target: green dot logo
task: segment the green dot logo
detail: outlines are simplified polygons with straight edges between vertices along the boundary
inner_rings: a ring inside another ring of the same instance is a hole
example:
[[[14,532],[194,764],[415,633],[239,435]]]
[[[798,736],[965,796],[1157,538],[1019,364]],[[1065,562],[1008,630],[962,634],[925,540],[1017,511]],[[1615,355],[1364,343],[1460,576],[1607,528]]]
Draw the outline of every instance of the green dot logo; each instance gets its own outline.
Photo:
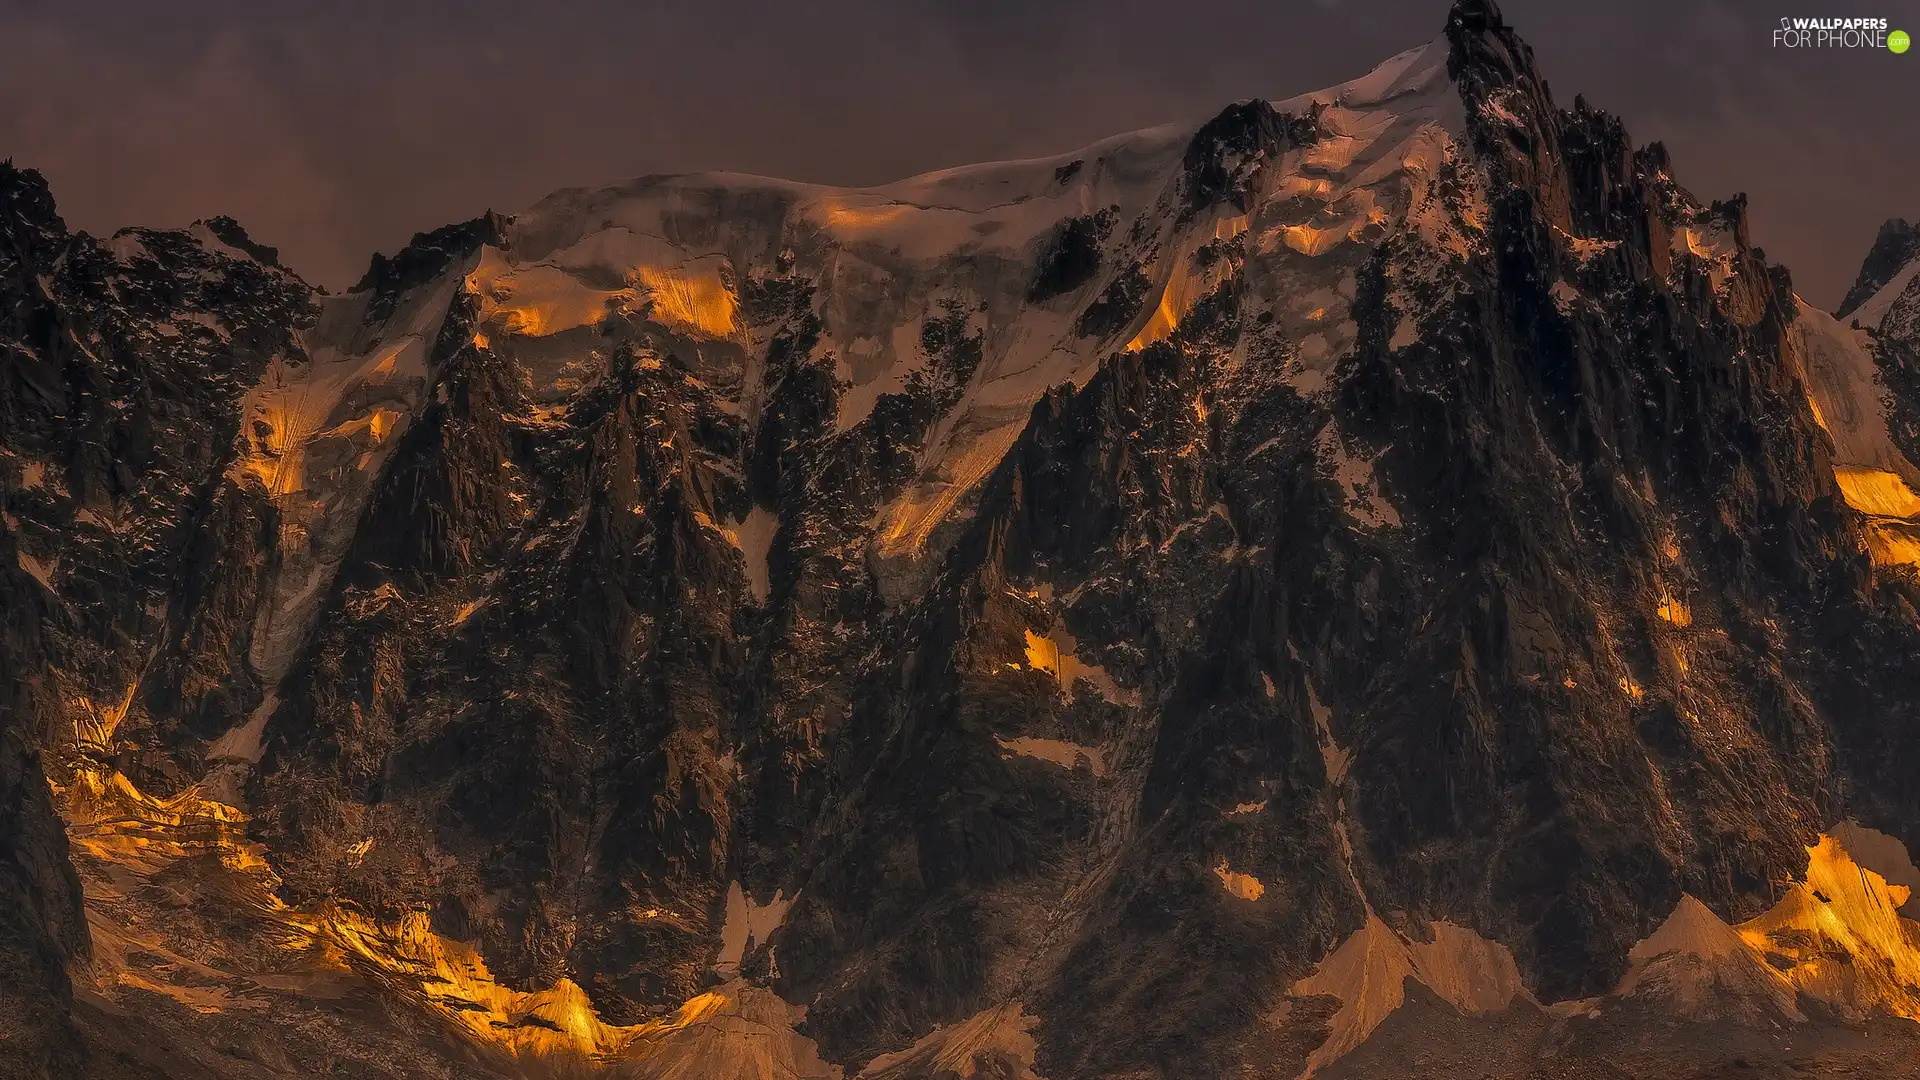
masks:
[[[1895,30],[1888,35],[1887,46],[1893,54],[1903,54],[1908,51],[1911,43],[1909,34],[1903,30]]]

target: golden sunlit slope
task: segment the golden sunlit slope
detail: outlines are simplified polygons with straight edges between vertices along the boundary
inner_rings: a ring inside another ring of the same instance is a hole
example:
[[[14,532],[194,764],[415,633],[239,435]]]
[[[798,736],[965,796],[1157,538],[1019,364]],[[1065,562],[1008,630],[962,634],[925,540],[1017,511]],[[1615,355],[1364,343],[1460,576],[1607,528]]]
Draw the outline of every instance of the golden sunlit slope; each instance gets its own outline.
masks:
[[[425,911],[384,920],[336,902],[300,910],[280,902],[268,851],[246,839],[247,814],[210,797],[196,784],[165,798],[148,795],[111,764],[123,744],[118,732],[132,693],[104,707],[82,697],[71,704],[76,740],[55,774],[55,792],[87,890],[95,954],[77,973],[83,990],[118,1009],[141,1010],[156,998],[205,1017],[235,1013],[257,1015],[336,995],[341,976],[368,980],[398,1001],[418,1008],[502,1063],[551,1066],[621,1063],[620,1076],[667,1080],[827,1080],[839,1076],[794,1029],[806,1012],[738,978],[699,995],[658,1019],[625,1026],[603,1023],[580,987],[565,978],[544,989],[516,990],[499,983],[475,948],[435,933]],[[229,940],[208,939],[176,928],[147,908],[182,871],[196,878],[213,910],[200,911],[203,923],[227,927]]]
[[[1920,481],[1920,471],[1896,446],[1888,430],[1886,397],[1877,377],[1868,331],[1845,326],[1826,313],[1800,301],[1790,340],[1807,381],[1814,413],[1834,444],[1834,473],[1846,503],[1867,517],[1866,539],[1873,561],[1880,565],[1920,565],[1920,497],[1913,489]]]

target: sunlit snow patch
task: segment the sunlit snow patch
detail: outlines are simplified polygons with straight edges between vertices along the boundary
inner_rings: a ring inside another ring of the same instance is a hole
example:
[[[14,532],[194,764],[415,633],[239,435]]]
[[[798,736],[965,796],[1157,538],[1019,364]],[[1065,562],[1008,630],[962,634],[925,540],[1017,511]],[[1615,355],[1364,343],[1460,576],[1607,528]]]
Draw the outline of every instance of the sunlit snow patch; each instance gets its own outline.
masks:
[[[1885,877],[1856,863],[1839,840],[1828,834],[1811,849],[1803,881],[1791,883],[1775,908],[1737,927],[1742,938],[1765,955],[1799,991],[1853,1016],[1890,1015],[1920,1020],[1920,925],[1898,914],[1912,893],[1907,886],[1890,884]]]
[[[1800,300],[1789,342],[1807,383],[1814,415],[1833,440],[1835,477],[1846,503],[1866,516],[1865,537],[1870,555],[1877,565],[1920,565],[1920,498],[1913,489],[1920,484],[1920,471],[1894,444],[1887,425],[1886,405],[1865,331],[1852,329]]]
[[[992,1077],[996,1080],[1040,1080],[1034,1071],[1037,1044],[1031,1033],[1041,1018],[1025,1013],[1022,1003],[1014,1002],[989,1008],[957,1024],[939,1027],[904,1050],[875,1057],[857,1076],[862,1080],[918,1080],[923,1077]]]
[[[1432,924],[1432,942],[1413,941],[1398,935],[1376,915],[1369,914],[1367,922],[1319,965],[1314,974],[1296,983],[1289,992],[1296,997],[1327,995],[1340,999],[1341,1006],[1329,1022],[1329,1035],[1310,1055],[1304,1075],[1310,1075],[1360,1046],[1405,1000],[1405,981],[1411,978],[1464,1014],[1477,1015],[1501,1011],[1517,1000],[1529,1000],[1511,951],[1466,929],[1443,921]]]
[[[774,513],[764,507],[753,506],[742,520],[728,524],[725,531],[741,551],[748,585],[756,600],[764,603],[770,590],[769,554],[779,523]]]
[[[276,357],[246,397],[232,476],[238,484],[259,484],[279,510],[282,568],[253,630],[250,659],[266,686],[275,684],[300,646],[353,536],[376,479],[412,417],[424,406],[431,351],[463,278],[464,268],[457,266],[402,295],[387,318],[371,326],[366,322],[372,291],[326,299],[318,323],[301,334],[307,358]]]
[[[729,885],[721,937],[721,947],[714,969],[725,976],[736,975],[745,956],[755,947],[766,944],[783,922],[789,908],[797,897],[787,898],[779,891],[764,905],[755,903],[745,893],[738,881]]]
[[[1225,861],[1214,866],[1214,872],[1228,894],[1242,900],[1250,902],[1260,900],[1266,890],[1266,885],[1254,875],[1234,870]]]
[[[1905,844],[1893,836],[1847,821],[1835,826],[1829,833],[1859,866],[1881,875],[1888,883],[1890,889],[1905,888],[1912,890],[1920,887],[1920,869],[1916,867]],[[1910,894],[1907,904],[1901,906],[1910,918],[1916,904]]]
[[[1104,699],[1116,704],[1137,705],[1140,698],[1136,690],[1122,689],[1102,666],[1084,661],[1077,654],[1079,642],[1064,626],[1056,623],[1042,636],[1029,629],[1025,631],[1027,664],[1031,669],[1046,672],[1059,681],[1062,690],[1071,692],[1077,680],[1086,679]]]
[[[1704,263],[1712,287],[1717,290],[1737,275],[1736,264],[1739,257],[1739,245],[1731,227],[1720,221],[1707,223],[1684,225],[1671,234],[1670,247],[1673,255],[1690,257]]]
[[[1331,423],[1321,431],[1316,445],[1322,457],[1331,467],[1332,475],[1344,494],[1344,509],[1358,521],[1370,528],[1397,527],[1403,522],[1395,506],[1383,496],[1371,461],[1357,456],[1350,452]]]
[[[996,741],[1006,757],[1019,756],[1041,761],[1068,770],[1078,769],[1083,763],[1096,777],[1105,775],[1107,770],[1104,754],[1100,749],[1066,741],[1022,736],[1011,739],[995,736]]]
[[[1681,1018],[1788,1024],[1803,1019],[1796,1005],[1794,986],[1766,960],[1763,952],[1691,895],[1684,895],[1673,912],[1654,933],[1630,950],[1628,972],[1613,993],[1616,998],[1656,998],[1663,1013]]]
[[[1181,235],[1179,249],[1172,259],[1172,268],[1146,323],[1125,346],[1128,351],[1136,351],[1169,337],[1196,304],[1216,289],[1230,274],[1231,266],[1226,259],[1215,259],[1203,266],[1198,262],[1197,253],[1207,245],[1231,240],[1247,230],[1248,220],[1244,214],[1219,217],[1209,231],[1194,230]]]

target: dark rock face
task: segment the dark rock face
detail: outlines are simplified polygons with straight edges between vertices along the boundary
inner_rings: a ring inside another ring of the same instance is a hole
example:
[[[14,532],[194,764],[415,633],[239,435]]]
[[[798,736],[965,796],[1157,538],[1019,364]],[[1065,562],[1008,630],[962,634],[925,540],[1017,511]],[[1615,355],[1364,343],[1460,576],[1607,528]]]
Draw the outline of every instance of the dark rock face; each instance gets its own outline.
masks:
[[[264,266],[279,267],[278,249],[253,242],[242,225],[230,216],[221,215],[207,220],[204,224],[217,240],[244,253]]]
[[[1379,754],[1358,739],[1356,777],[1369,844],[1400,907],[1503,913],[1482,932],[1516,944],[1546,997],[1603,991],[1647,928],[1636,913],[1668,911],[1682,889],[1741,915],[1765,905],[1769,886],[1833,807],[1827,731],[1798,688],[1791,642],[1814,637],[1804,620],[1858,569],[1828,554],[1844,526],[1804,393],[1778,358],[1792,305],[1783,280],[1746,246],[1740,205],[1689,210],[1653,155],[1626,155],[1616,123],[1593,112],[1553,113],[1524,47],[1462,6],[1449,26],[1454,70],[1496,181],[1487,261],[1467,268],[1469,284],[1416,345],[1391,355],[1367,332],[1368,288],[1355,305],[1364,330],[1346,392],[1355,422],[1382,448],[1388,483],[1431,531],[1416,564],[1438,571],[1391,608],[1446,612],[1394,646],[1400,683],[1355,709],[1379,726]],[[1700,270],[1668,254],[1668,234],[1710,222],[1736,238],[1730,283],[1711,293]],[[1606,255],[1576,266],[1568,236],[1609,243]],[[1727,630],[1725,645],[1686,629],[1709,620]],[[1525,842],[1501,841],[1501,821],[1526,821]],[[1683,597],[1689,616],[1662,619],[1663,596]],[[1563,306],[1551,293],[1558,278],[1581,297]]]
[[[373,323],[387,318],[401,293],[435,279],[457,260],[473,252],[482,244],[501,243],[505,224],[499,216],[490,212],[482,217],[415,235],[406,247],[392,258],[376,252],[364,276],[349,289],[349,293],[370,292],[374,297],[367,309],[367,322]]]
[[[1189,143],[1182,164],[1186,205],[1182,211],[1183,219],[1219,202],[1230,201],[1243,211],[1249,191],[1247,181],[1264,165],[1272,164],[1289,149],[1313,143],[1319,136],[1318,115],[1296,116],[1281,113],[1263,99],[1235,103],[1201,127]]]
[[[82,1058],[68,1013],[73,999],[65,964],[87,954],[88,940],[79,884],[68,860],[66,834],[53,809],[37,749],[45,740],[41,727],[47,696],[58,693],[45,677],[50,657],[47,623],[53,614],[43,585],[22,567],[14,508],[24,472],[12,459],[0,477],[0,506],[8,511],[0,525],[0,599],[8,618],[0,638],[0,662],[11,674],[0,696],[0,972],[0,1073],[10,1077],[49,1077],[74,1074]],[[40,176],[0,163],[0,276],[8,302],[0,310],[0,362],[4,362],[7,430],[41,410],[45,398],[61,390],[46,355],[58,334],[58,315],[40,285],[67,233]]]
[[[107,244],[66,230],[39,175],[0,165],[0,275],[6,290],[0,342],[5,368],[0,470],[0,578],[8,624],[1,659],[14,677],[0,706],[1,890],[7,895],[5,938],[7,1066],[24,1075],[75,1075],[80,1067],[65,1015],[71,997],[64,963],[87,955],[88,935],[64,833],[49,801],[44,759],[57,782],[70,783],[75,710],[113,713],[130,754],[120,767],[165,793],[196,763],[175,755],[194,729],[223,731],[237,718],[230,699],[250,692],[220,634],[210,639],[185,624],[218,614],[202,579],[208,557],[243,563],[258,558],[247,537],[221,535],[216,503],[223,444],[232,440],[238,394],[258,375],[266,353],[287,347],[308,303],[308,288],[285,271],[210,254],[185,234],[132,229]],[[175,642],[154,631],[177,611],[185,634]]]
[[[0,704],[0,905],[0,969],[7,973],[0,992],[0,1076],[30,1078],[75,1075],[81,1054],[68,1014],[73,996],[65,964],[87,954],[88,944],[79,883],[68,860],[66,835],[50,801],[32,727],[39,713],[35,696],[44,689],[35,675],[14,678]],[[0,658],[12,673],[43,671],[45,660],[43,587],[8,558],[0,568],[0,595],[5,598],[10,624],[0,640]],[[0,554],[15,555],[11,533],[0,533]]]
[[[102,776],[138,794],[159,836],[195,835],[176,862],[100,873],[118,911],[188,895],[151,922],[222,940],[194,977],[300,949],[383,982],[392,1014],[350,1039],[316,1020],[284,1068],[458,1075],[458,1051],[548,1037],[663,1071],[664,1043],[717,1009],[880,1077],[934,1076],[941,1061],[1013,1077],[1297,1075],[1351,1025],[1349,1000],[1302,985],[1342,944],[1472,942],[1541,1003],[1607,993],[1684,894],[1731,922],[1767,909],[1825,827],[1846,816],[1917,843],[1914,577],[1871,561],[1794,349],[1791,285],[1748,241],[1743,198],[1702,205],[1614,119],[1580,101],[1562,110],[1493,5],[1461,0],[1436,45],[1300,110],[1241,102],[1184,137],[1043,165],[1025,198],[1071,198],[1074,208],[887,233],[890,221],[960,205],[860,193],[812,208],[790,191],[652,179],[422,234],[329,307],[227,218],[193,231],[68,236],[37,176],[0,170],[2,661],[39,672],[0,702],[0,964],[20,975],[0,1005],[49,1070],[75,1060],[64,963],[87,952],[77,886],[35,749],[70,811]],[[1873,338],[1890,439],[1920,449],[1913,306],[1894,305]],[[1386,1036],[1396,1047],[1456,1008],[1418,987]],[[140,997],[132,1030],[188,1031],[179,1011]],[[1535,1041],[1559,1022],[1522,1009],[1484,1028]],[[76,815],[83,871],[117,852]],[[459,971],[420,960],[427,941],[477,950]],[[1595,1027],[1581,1054],[1604,1058],[1627,1039]],[[263,641],[304,612],[281,664]],[[283,992],[285,971],[259,969],[246,992]],[[1355,160],[1360,111],[1381,154]],[[1880,244],[1862,282],[1898,273]],[[275,378],[294,405],[258,405]]]
[[[1134,263],[1109,283],[1092,304],[1082,311],[1075,324],[1075,332],[1081,336],[1098,338],[1110,336],[1136,319],[1145,304],[1151,283],[1141,267]]]
[[[1115,224],[1116,214],[1111,208],[1095,214],[1083,215],[1061,222],[1048,239],[1034,283],[1027,295],[1028,303],[1042,303],[1077,289],[1092,279],[1100,265],[1100,254]]]
[[[252,504],[222,476],[238,424],[238,403],[272,355],[299,349],[293,336],[308,317],[311,289],[286,270],[211,252],[186,233],[126,229],[106,245],[82,234],[70,238],[47,231],[42,263],[26,295],[37,308],[10,351],[16,390],[5,439],[20,480],[9,502],[22,554],[45,568],[45,585],[55,600],[52,701],[116,702],[135,686],[141,698],[123,711],[126,734],[151,757],[124,763],[128,771],[167,793],[184,782],[181,739],[226,731],[258,693],[238,659],[246,644],[231,618],[209,627],[222,606],[245,606],[250,598],[246,580],[270,554],[259,547],[259,519],[272,510]],[[187,638],[155,631],[179,625]]]

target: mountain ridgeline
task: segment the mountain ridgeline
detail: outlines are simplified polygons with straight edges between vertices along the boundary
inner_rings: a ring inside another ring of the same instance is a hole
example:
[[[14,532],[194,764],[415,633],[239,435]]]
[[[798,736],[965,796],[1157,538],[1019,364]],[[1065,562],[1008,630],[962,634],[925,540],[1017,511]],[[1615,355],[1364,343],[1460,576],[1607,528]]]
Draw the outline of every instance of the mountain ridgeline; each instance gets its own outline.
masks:
[[[1653,1076],[1770,1061],[1891,1069],[1920,1046],[1920,925],[1906,919],[1920,806],[1920,247],[1903,221],[1884,228],[1838,318],[1807,306],[1749,238],[1744,197],[1698,201],[1666,155],[1578,97],[1564,109],[1491,2],[1458,0],[1439,38],[1337,88],[1117,137],[1057,158],[966,167],[855,191],[721,173],[642,178],[423,233],[340,296],[314,289],[230,218],[100,239],[68,230],[36,172],[0,165],[0,653],[14,677],[0,712],[0,1076],[845,1078],[1058,1080],[1216,1076]]]

